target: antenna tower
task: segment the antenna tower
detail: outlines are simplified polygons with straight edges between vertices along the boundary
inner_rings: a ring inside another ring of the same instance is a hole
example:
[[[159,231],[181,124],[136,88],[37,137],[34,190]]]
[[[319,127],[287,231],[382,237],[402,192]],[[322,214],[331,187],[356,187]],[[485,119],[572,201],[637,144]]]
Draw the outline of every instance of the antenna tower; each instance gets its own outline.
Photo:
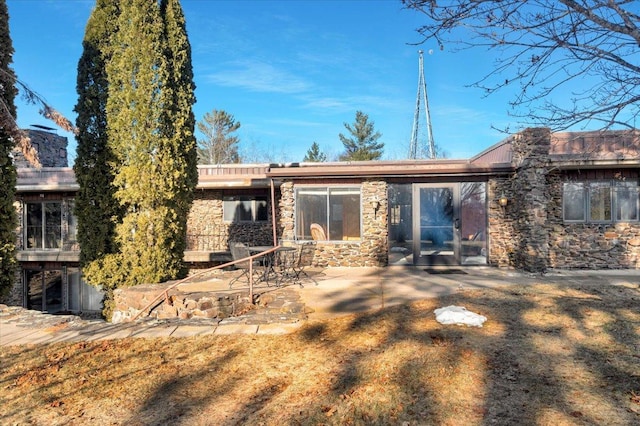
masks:
[[[419,76],[416,102],[409,155],[409,159],[415,159],[422,158],[424,154],[424,150],[419,143],[419,128],[421,109],[425,115],[427,129],[428,145],[428,159],[435,159],[436,155],[429,109],[426,83],[424,78],[423,51],[419,49]]]

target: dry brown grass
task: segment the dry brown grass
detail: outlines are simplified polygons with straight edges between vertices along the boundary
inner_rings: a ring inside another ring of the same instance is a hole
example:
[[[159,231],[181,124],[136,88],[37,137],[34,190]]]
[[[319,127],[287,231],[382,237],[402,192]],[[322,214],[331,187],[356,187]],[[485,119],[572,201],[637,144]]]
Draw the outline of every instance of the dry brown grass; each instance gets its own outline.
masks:
[[[321,322],[310,322],[297,332],[286,336],[212,336],[177,339],[135,339],[42,346],[0,348],[0,424],[193,424],[210,425],[258,424],[273,425],[328,424],[480,425],[487,424],[587,425],[596,424],[621,425],[640,424],[640,292],[637,286],[572,286],[539,285],[464,292],[455,295]],[[489,318],[482,329],[440,325],[434,320],[433,309],[451,304],[462,305]]]

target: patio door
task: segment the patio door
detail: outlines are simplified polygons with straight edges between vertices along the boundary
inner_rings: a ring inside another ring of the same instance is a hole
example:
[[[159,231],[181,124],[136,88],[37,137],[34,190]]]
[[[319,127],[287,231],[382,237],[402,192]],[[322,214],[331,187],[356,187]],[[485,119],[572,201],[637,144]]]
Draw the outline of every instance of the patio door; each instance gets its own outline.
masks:
[[[414,184],[413,189],[413,263],[421,265],[460,265],[460,224],[459,185],[455,183],[444,183],[442,184]]]
[[[66,292],[64,286],[63,270],[57,269],[51,270],[46,269],[42,270],[25,270],[26,292],[26,308],[51,313],[55,313],[65,310],[65,302]]]

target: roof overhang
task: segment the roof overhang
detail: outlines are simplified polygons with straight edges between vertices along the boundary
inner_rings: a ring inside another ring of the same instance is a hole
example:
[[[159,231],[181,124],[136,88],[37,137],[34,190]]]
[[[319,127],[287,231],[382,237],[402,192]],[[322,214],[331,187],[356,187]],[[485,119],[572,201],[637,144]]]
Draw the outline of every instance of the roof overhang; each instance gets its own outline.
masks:
[[[34,168],[19,168],[17,171],[17,177],[16,192],[20,193],[29,192],[74,192],[79,190],[79,186],[76,181],[73,169],[68,167],[60,168],[51,168],[47,167],[38,169]]]
[[[473,164],[466,160],[427,160],[423,161],[404,161],[382,162],[375,161],[359,162],[319,163],[296,163],[281,165],[269,169],[267,176],[273,178],[305,179],[350,178],[367,178],[378,177],[382,178],[397,177],[410,177],[477,176],[501,174],[513,171],[511,164]]]

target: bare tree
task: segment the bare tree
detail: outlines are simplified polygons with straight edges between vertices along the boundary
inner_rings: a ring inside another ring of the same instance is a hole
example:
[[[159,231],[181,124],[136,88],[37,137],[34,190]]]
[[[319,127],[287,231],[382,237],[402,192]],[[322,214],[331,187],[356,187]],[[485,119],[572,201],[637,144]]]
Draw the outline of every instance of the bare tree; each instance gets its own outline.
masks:
[[[528,124],[548,126],[554,130],[565,129],[577,124],[600,123],[602,128],[617,126],[631,127],[640,112],[640,11],[637,1],[627,0],[502,0],[457,0],[442,2],[431,0],[401,0],[405,7],[421,12],[426,16],[428,22],[417,30],[424,38],[419,44],[432,39],[437,41],[441,50],[448,43],[456,44],[456,50],[481,47],[499,50],[493,69],[473,84],[490,94],[507,86],[519,84],[519,93],[511,102],[514,116],[523,119]],[[561,88],[571,88],[571,96],[562,103],[552,101],[550,95]]]

